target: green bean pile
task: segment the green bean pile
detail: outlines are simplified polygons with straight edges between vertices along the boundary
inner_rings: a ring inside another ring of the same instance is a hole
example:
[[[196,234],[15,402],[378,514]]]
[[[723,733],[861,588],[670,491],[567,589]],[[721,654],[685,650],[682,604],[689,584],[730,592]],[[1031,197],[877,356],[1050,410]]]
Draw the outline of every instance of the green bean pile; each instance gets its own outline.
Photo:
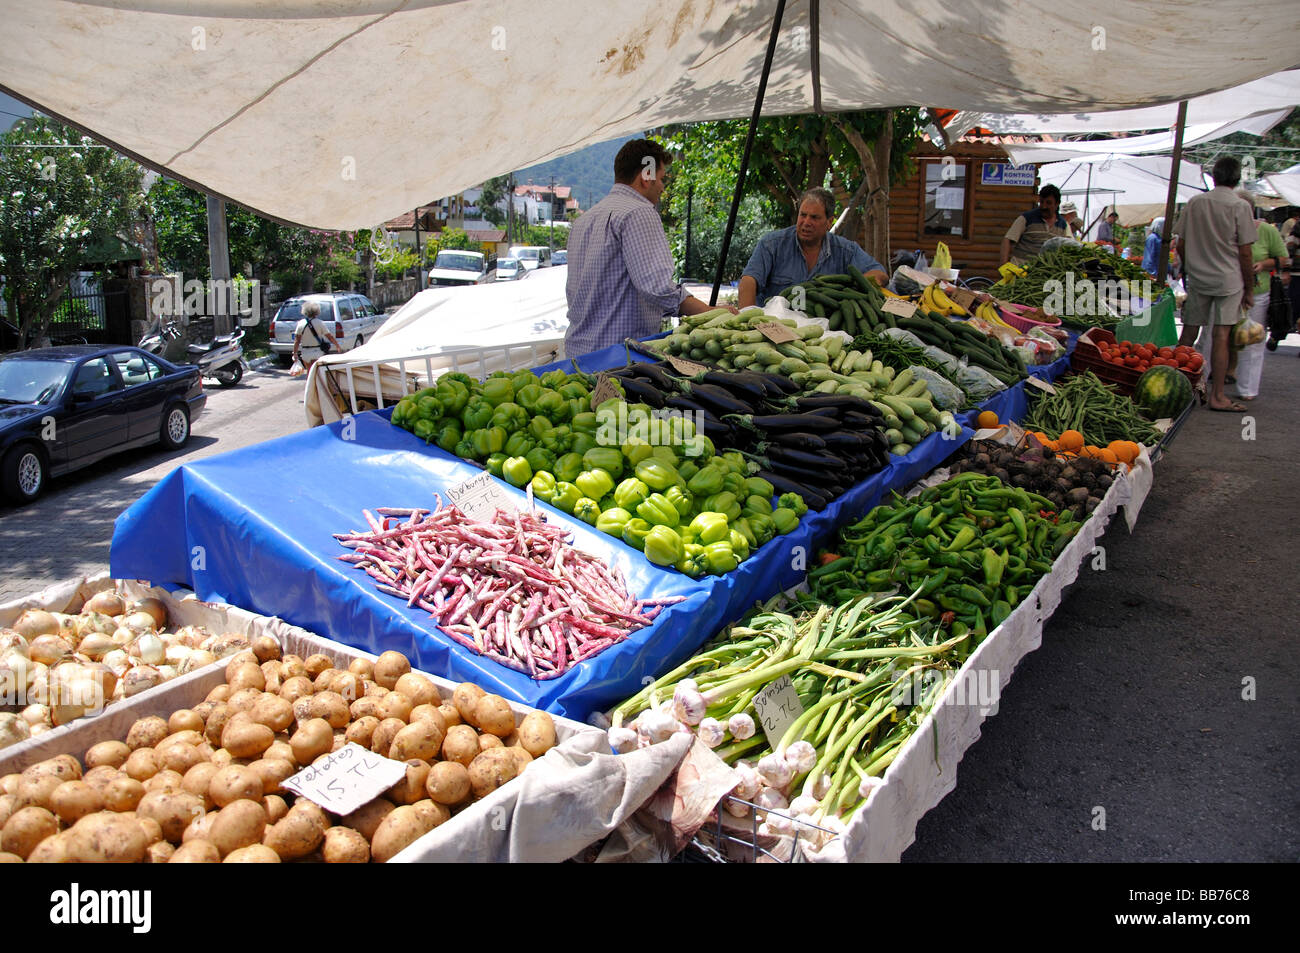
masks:
[[[1137,408],[1129,398],[1120,395],[1090,371],[1055,382],[1055,394],[1040,393],[1033,401],[1028,414],[1021,424],[1026,430],[1042,431],[1056,439],[1066,430],[1073,429],[1082,434],[1086,444],[1104,447],[1114,440],[1129,440],[1148,445],[1156,444],[1163,435]]]
[[[1073,288],[1077,297],[1081,285],[1086,282],[1130,282],[1129,291],[1137,294],[1142,283],[1152,278],[1138,265],[1097,246],[1087,245],[1065,245],[1035,256],[1023,265],[1027,274],[1009,281],[1004,279],[990,288],[989,293],[1003,301],[1041,308],[1054,289],[1048,282],[1059,283],[1061,293],[1068,293],[1070,286],[1068,275],[1073,274]],[[1071,320],[1069,313],[1061,315],[1064,323],[1090,327],[1114,328],[1122,320],[1109,313],[1099,302],[1094,313],[1083,320]]]

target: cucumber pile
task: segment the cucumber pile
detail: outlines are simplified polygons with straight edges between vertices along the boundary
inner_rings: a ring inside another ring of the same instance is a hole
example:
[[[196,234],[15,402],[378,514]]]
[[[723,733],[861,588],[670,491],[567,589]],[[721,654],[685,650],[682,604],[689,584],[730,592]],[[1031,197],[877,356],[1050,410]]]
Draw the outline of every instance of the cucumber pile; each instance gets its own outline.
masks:
[[[826,318],[832,331],[842,330],[852,336],[867,332],[894,326],[895,317],[882,309],[886,300],[884,292],[860,273],[852,270],[847,274],[820,275],[798,285],[784,289],[778,294],[796,305],[802,293],[805,312],[811,317]]]

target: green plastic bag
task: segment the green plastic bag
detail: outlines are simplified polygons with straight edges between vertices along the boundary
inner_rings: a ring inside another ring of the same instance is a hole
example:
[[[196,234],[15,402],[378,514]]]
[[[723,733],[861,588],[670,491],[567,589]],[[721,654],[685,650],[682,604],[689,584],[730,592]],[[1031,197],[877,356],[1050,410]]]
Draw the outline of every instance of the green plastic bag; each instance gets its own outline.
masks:
[[[1175,304],[1172,290],[1166,289],[1155,302],[1144,311],[1121,322],[1114,331],[1117,340],[1139,343],[1152,343],[1158,346],[1175,346],[1178,342],[1178,335],[1174,320]]]

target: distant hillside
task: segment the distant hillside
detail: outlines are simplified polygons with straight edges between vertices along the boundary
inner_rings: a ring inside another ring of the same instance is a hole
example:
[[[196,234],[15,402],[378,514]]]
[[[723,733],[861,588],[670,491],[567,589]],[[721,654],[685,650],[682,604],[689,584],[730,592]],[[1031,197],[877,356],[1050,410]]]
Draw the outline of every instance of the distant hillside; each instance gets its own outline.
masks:
[[[549,184],[553,174],[557,185],[567,185],[573,188],[573,196],[579,200],[582,209],[588,209],[606,195],[613,186],[613,161],[620,147],[626,142],[640,136],[629,136],[597,144],[562,157],[515,172],[516,185],[526,185],[531,179],[534,184]]]

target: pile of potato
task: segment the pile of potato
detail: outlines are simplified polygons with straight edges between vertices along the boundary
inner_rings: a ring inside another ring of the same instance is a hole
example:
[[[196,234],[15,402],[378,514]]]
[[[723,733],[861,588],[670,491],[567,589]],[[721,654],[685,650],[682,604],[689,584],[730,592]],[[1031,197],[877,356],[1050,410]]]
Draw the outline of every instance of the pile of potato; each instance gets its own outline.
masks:
[[[529,713],[518,725],[506,700],[469,683],[460,684],[449,700],[399,652],[386,652],[374,660],[356,659],[343,671],[324,655],[282,655],[276,639],[264,635],[238,649],[225,668],[226,681],[193,708],[136,720],[124,741],[102,741],[85,752],[84,765],[69,755],[60,755],[0,779],[0,861],[185,863],[315,861],[334,863],[383,862],[463,808],[511,780],[557,743],[554,721],[544,712]],[[379,798],[340,818],[283,788],[280,782],[351,741],[406,765],[406,776]]]
[[[164,603],[149,597],[132,604],[111,588],[93,595],[76,615],[33,609],[25,610],[9,628],[0,628],[0,705],[11,709],[0,717],[0,749],[79,718],[99,713],[104,707],[233,654],[248,642],[241,634],[215,634],[199,626],[183,626],[172,632],[166,631],[168,616]]]

